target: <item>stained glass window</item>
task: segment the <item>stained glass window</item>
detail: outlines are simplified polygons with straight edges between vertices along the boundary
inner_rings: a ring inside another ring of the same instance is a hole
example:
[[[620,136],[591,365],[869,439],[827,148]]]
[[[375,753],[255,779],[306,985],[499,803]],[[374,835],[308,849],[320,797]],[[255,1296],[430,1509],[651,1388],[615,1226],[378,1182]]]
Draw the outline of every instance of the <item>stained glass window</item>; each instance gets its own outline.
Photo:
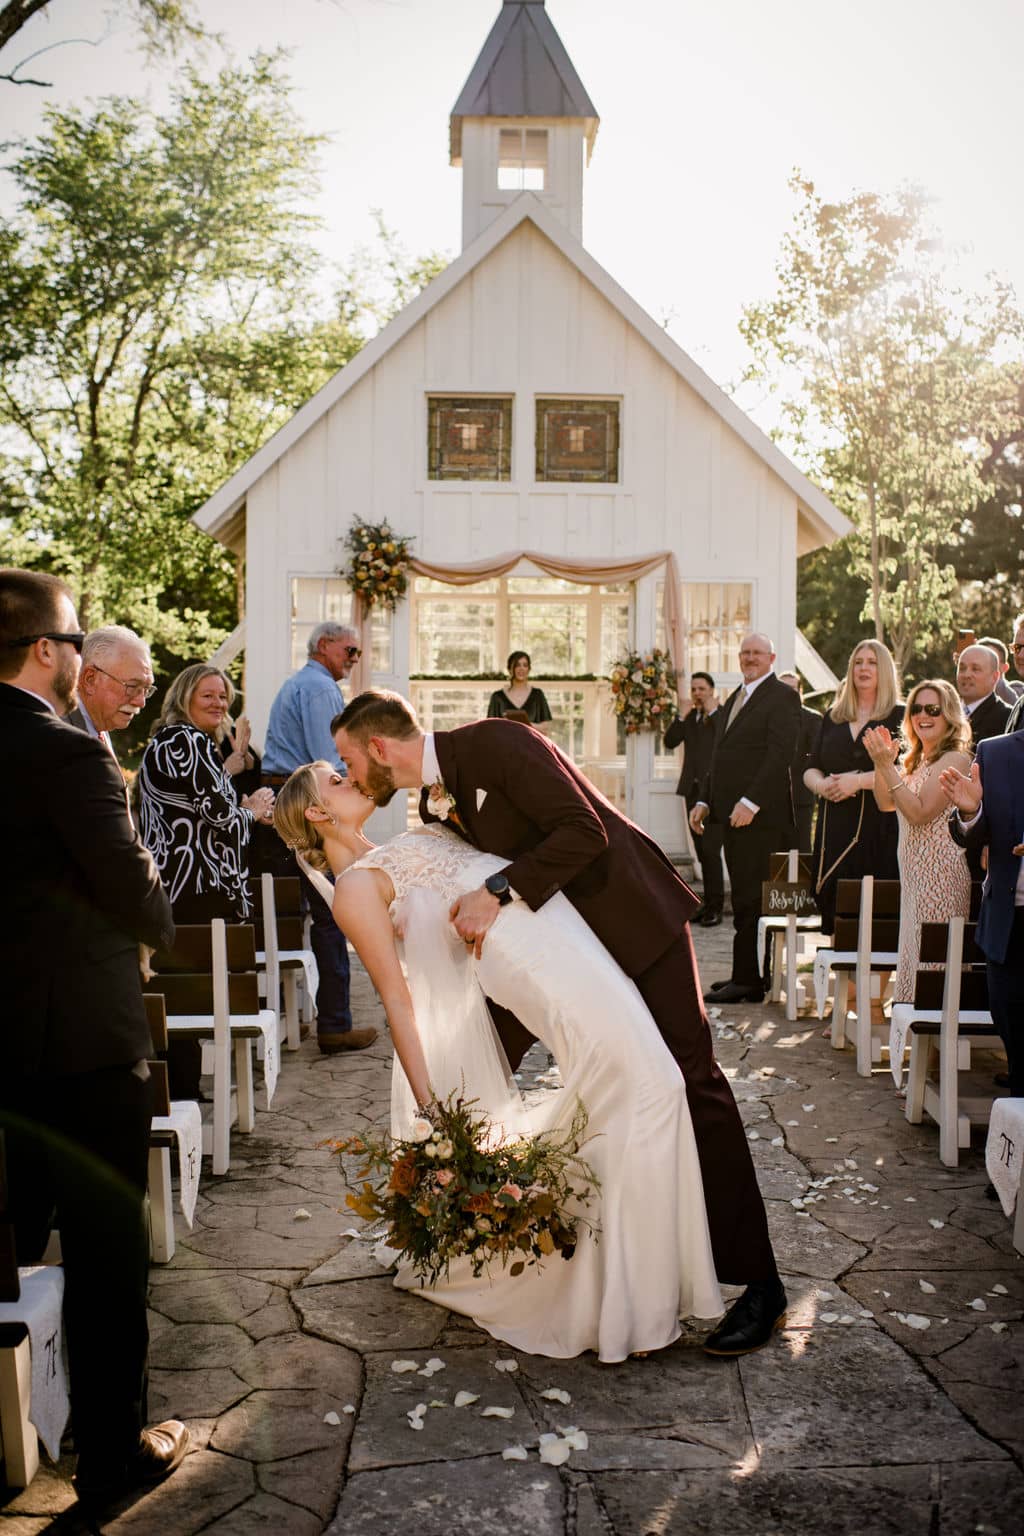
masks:
[[[537,399],[536,405],[536,480],[550,482],[619,482],[619,401]]]
[[[511,451],[512,402],[511,397],[498,399],[431,397],[428,404],[428,474],[430,479],[494,481],[510,479]]]

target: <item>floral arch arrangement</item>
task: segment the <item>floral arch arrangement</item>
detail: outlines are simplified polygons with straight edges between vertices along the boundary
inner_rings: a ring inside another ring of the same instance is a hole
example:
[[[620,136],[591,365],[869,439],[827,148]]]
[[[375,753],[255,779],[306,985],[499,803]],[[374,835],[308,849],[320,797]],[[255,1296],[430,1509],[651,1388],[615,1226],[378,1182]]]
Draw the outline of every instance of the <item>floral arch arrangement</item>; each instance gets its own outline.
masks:
[[[647,731],[661,730],[674,715],[677,707],[676,676],[669,654],[659,647],[647,652],[630,651],[614,663],[609,673],[614,714],[622,718],[626,735]]]
[[[351,552],[347,567],[344,573],[353,590],[359,594],[368,610],[378,605],[393,612],[407,591],[411,538],[397,535],[386,521],[380,524],[355,523],[345,538],[345,545]]]

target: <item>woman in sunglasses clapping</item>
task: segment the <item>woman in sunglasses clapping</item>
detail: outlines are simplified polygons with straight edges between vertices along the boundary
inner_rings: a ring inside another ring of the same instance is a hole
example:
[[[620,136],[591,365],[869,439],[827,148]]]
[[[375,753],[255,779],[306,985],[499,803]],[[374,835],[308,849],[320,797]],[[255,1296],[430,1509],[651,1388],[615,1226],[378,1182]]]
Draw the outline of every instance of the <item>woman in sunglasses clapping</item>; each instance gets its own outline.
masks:
[[[919,956],[921,923],[969,915],[970,877],[964,852],[950,838],[946,824],[948,805],[938,777],[944,769],[954,767],[966,775],[970,764],[970,727],[956,690],[947,681],[930,679],[916,685],[908,697],[902,731],[906,752],[899,767],[896,762],[898,744],[884,725],[865,732],[864,744],[874,765],[874,796],[881,811],[897,813],[899,820],[899,860],[901,887],[899,962],[893,985],[893,1002],[912,1002]]]

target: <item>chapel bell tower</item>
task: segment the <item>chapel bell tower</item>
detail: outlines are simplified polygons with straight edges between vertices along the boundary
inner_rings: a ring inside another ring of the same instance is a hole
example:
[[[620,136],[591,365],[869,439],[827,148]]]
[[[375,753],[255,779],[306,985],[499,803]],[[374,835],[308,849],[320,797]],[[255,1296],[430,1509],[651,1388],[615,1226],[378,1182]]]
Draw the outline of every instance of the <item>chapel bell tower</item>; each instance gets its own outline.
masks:
[[[581,242],[584,156],[589,163],[599,123],[598,115],[545,9],[544,0],[503,0],[502,8],[459,97],[450,119],[450,162],[463,170],[462,244],[464,249],[523,191],[534,192]]]

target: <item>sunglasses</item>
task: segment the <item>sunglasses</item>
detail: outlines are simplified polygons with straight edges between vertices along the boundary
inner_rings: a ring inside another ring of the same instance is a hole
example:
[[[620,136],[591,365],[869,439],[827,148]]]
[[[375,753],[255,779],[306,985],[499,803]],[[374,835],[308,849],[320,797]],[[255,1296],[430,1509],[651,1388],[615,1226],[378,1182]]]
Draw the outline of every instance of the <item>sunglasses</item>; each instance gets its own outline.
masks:
[[[910,708],[909,712],[912,717],[922,713],[926,714],[929,718],[936,718],[942,715],[941,705],[914,703]]]
[[[7,642],[8,648],[12,649],[30,646],[40,639],[45,638],[55,642],[60,642],[72,645],[77,653],[81,655],[86,636],[84,632],[67,633],[51,632],[44,633],[23,637]]]
[[[360,658],[362,654],[361,648],[353,646],[346,646],[346,653],[350,660],[355,660]]]

